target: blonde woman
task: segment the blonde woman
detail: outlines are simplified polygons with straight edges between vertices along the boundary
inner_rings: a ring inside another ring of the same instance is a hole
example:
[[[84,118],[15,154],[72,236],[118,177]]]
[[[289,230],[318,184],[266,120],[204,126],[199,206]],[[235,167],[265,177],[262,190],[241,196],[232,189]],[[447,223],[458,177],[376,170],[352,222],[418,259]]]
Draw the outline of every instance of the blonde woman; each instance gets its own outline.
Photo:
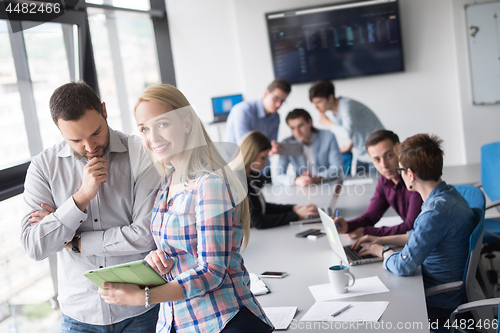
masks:
[[[289,224],[289,222],[307,218],[308,216],[318,214],[317,208],[314,204],[302,205],[285,205],[269,203],[265,201],[259,188],[253,183],[259,173],[267,164],[267,156],[272,147],[271,143],[267,137],[261,132],[257,131],[253,131],[246,134],[240,143],[241,151],[243,155],[248,188],[248,195],[250,203],[251,220],[252,226],[258,229],[264,229]]]
[[[135,107],[135,116],[144,146],[151,154],[165,177],[160,187],[153,211],[151,228],[158,250],[152,252],[146,257],[146,261],[167,277],[170,283],[146,291],[133,284],[106,283],[107,290],[101,289],[99,293],[107,303],[148,306],[155,303],[161,303],[156,332],[272,332],[272,325],[249,288],[249,276],[240,253],[240,248],[248,242],[250,219],[245,185],[225,163],[212,143],[198,117],[183,94],[173,86],[161,84],[147,88],[140,97]]]

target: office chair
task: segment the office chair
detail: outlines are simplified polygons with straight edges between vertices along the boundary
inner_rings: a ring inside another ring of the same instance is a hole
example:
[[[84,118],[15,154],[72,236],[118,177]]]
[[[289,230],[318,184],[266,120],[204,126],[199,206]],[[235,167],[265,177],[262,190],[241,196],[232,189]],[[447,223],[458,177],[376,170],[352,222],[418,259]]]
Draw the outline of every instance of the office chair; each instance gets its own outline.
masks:
[[[456,281],[432,287],[425,290],[425,296],[427,297],[449,291],[462,290],[467,301],[473,301],[482,300],[486,298],[476,278],[477,267],[480,259],[482,240],[482,236],[484,225],[484,212],[478,208],[473,208],[476,219],[478,222],[469,239],[469,253],[466,264],[462,281]],[[476,320],[480,318],[493,318],[492,314],[480,312],[474,309],[473,315]]]
[[[500,213],[500,173],[499,175],[500,167],[500,141],[481,146],[481,183],[480,185],[488,198],[493,202],[485,208],[487,210],[495,206]],[[500,243],[500,221],[493,219],[485,219],[485,233],[483,241],[484,244]]]
[[[455,187],[466,200],[474,211],[475,217],[477,224],[470,236],[469,241],[469,253],[464,271],[463,280],[444,284],[429,288],[424,291],[426,297],[449,291],[459,290],[462,289],[465,299],[469,302],[483,300],[486,298],[482,289],[476,277],[476,273],[480,262],[484,224],[484,211],[485,201],[484,194],[476,187],[469,185],[459,185]],[[494,317],[493,311],[482,308],[472,309],[472,314],[476,321],[487,318],[492,321]],[[455,311],[453,317],[460,313],[467,312],[464,310],[457,312]],[[494,332],[491,330],[485,329],[484,332]]]
[[[477,185],[482,188],[487,197],[493,202],[485,208],[485,211],[494,207],[500,211],[500,177],[499,173],[500,167],[500,142],[495,142],[481,146],[481,184]],[[486,253],[486,258],[492,260],[495,256],[492,251],[500,251],[500,221],[495,219],[485,219],[485,225],[483,239],[483,249],[482,254]],[[498,276],[496,270],[491,266],[489,270],[485,273],[485,283],[491,283],[487,287],[488,296],[497,296],[498,282]],[[491,291],[491,285],[493,285],[495,290]]]
[[[500,318],[500,298],[487,298],[489,299],[484,299],[477,301],[462,304],[457,308],[453,312],[450,317],[450,322],[453,323],[457,314],[472,311],[483,309],[499,307],[498,314],[498,318]],[[497,324],[496,330],[492,327],[488,330],[490,331],[498,333],[500,328]],[[458,331],[467,333],[469,332],[462,329],[457,328]],[[455,332],[455,327],[451,327],[450,333]],[[493,326],[495,325],[488,325]],[[491,321],[488,322],[491,323]],[[484,319],[483,322],[484,324]]]
[[[482,309],[499,307],[498,318],[500,318],[500,298],[491,298],[489,299],[479,300],[477,301],[465,303],[461,305],[450,315],[450,321],[452,324],[455,320],[456,315],[466,312]],[[497,324],[496,333],[499,333],[500,328]],[[452,327],[450,332],[453,333],[456,328]],[[468,332],[459,328],[458,327],[458,331],[463,332]],[[494,332],[494,327],[490,329]]]

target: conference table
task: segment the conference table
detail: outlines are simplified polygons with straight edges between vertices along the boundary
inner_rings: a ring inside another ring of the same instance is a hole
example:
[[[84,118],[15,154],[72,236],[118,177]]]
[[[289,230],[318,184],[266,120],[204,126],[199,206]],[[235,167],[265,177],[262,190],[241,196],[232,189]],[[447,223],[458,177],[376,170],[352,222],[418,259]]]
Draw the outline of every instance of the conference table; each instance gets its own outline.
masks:
[[[357,279],[367,277],[378,276],[390,291],[386,292],[343,299],[338,301],[366,302],[371,301],[388,301],[389,305],[377,323],[355,322],[341,324],[317,322],[305,322],[299,321],[315,302],[314,298],[308,287],[316,285],[329,283],[327,268],[338,263],[338,259],[331,249],[327,237],[321,237],[313,240],[295,237],[297,233],[310,228],[323,229],[320,223],[310,225],[290,225],[264,230],[252,229],[248,246],[243,255],[248,272],[259,274],[266,271],[285,271],[289,275],[282,279],[263,278],[271,293],[256,297],[263,307],[278,307],[297,306],[298,310],[288,330],[296,332],[318,332],[330,329],[340,329],[344,332],[402,331],[409,332],[429,332],[429,326],[426,309],[423,281],[420,268],[410,277],[400,277],[385,270],[380,262],[353,266],[349,269]],[[276,185],[267,185],[261,190],[267,202],[277,202],[285,204],[304,204],[311,202],[320,207],[327,207],[334,192],[334,186],[328,184],[309,188],[287,187]],[[353,218],[362,214],[375,190],[377,179],[376,175],[363,179],[346,179],[336,205],[340,215],[347,219]],[[466,167],[448,167],[443,170],[443,179],[450,178],[447,183],[456,184],[475,183],[479,181],[479,167],[475,165]],[[341,235],[342,242],[346,244],[353,243],[348,237]],[[384,216],[392,216],[397,215],[391,207]]]

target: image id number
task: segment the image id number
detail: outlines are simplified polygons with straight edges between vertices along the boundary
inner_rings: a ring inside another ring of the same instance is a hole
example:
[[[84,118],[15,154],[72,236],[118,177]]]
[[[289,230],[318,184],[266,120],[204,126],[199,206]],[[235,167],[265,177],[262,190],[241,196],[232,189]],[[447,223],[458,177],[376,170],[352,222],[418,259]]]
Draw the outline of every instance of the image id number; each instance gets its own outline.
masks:
[[[28,14],[39,14],[43,13],[50,14],[54,13],[56,14],[60,13],[61,9],[60,3],[54,3],[42,2],[38,4],[32,2],[28,3],[22,2],[17,2],[15,3],[9,2],[5,9],[8,14],[14,13],[21,14],[19,13]]]
[[[456,319],[451,323],[449,319],[445,322],[444,327],[448,329],[452,328],[459,329],[466,329],[470,330],[479,329],[498,329],[498,320],[496,319],[491,320],[487,319],[481,320],[480,318],[477,322],[473,319]]]

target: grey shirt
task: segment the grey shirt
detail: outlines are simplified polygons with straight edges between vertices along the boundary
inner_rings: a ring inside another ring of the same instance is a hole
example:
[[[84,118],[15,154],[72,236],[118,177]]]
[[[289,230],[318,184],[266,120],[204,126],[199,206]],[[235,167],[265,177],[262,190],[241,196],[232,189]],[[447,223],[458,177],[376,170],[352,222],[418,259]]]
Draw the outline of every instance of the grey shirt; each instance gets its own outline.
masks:
[[[353,143],[353,147],[356,151],[358,160],[367,163],[371,161],[365,147],[365,142],[369,135],[378,130],[384,129],[383,125],[373,111],[363,104],[355,100],[339,96],[338,113],[335,119],[335,123],[332,127],[332,131],[335,126],[339,126],[344,127]]]
[[[141,314],[149,310],[142,306],[123,306],[106,304],[97,293],[98,287],[83,276],[86,271],[142,259],[155,247],[150,228],[152,209],[160,178],[149,157],[143,149],[139,138],[125,135],[110,128],[110,142],[105,157],[109,160],[108,167],[109,177],[107,183],[101,183],[97,194],[88,205],[85,213],[79,210],[72,197],[81,185],[83,168],[88,163],[87,159],[74,153],[68,144],[64,141],[47,149],[33,159],[28,169],[25,182],[24,198],[25,204],[22,225],[21,240],[25,250],[32,259],[41,260],[57,252],[59,303],[64,314],[84,323],[99,325],[109,325]],[[41,209],[42,202],[51,206],[57,210],[32,227],[28,221],[31,213]],[[72,241],[75,234],[81,234],[81,253],[75,253],[71,250],[64,249],[65,244]]]

